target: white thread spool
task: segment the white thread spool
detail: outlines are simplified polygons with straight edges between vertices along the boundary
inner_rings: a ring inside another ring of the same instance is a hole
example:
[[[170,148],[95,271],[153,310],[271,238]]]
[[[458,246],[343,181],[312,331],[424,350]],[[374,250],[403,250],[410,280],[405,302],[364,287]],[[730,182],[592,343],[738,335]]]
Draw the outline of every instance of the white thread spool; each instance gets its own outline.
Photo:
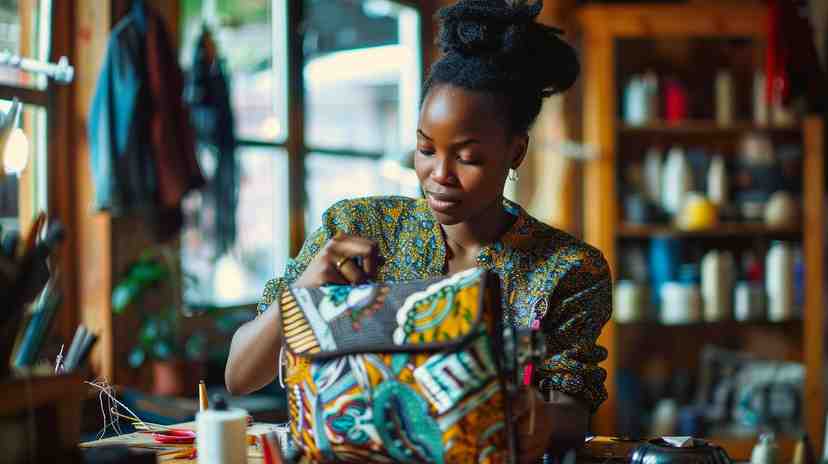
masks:
[[[247,423],[247,411],[240,409],[228,409],[223,399],[219,398],[213,401],[213,408],[198,413],[196,417],[197,442],[197,456],[199,464],[247,464],[247,439],[246,435]]]

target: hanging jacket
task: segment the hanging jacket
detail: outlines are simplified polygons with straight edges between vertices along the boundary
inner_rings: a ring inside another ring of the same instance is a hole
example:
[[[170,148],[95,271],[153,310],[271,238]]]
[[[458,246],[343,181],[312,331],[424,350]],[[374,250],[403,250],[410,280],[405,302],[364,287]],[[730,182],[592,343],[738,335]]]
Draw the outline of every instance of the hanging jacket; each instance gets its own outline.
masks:
[[[90,111],[88,129],[95,194],[94,205],[96,209],[107,210],[115,217],[137,213],[145,215],[154,222],[160,239],[172,238],[181,228],[180,202],[184,194],[205,184],[195,156],[193,132],[189,122],[189,113],[182,101],[183,78],[161,16],[139,0],[112,31]]]
[[[222,63],[216,52],[215,43],[209,30],[205,27],[196,45],[192,70],[189,74],[185,91],[185,99],[190,107],[197,143],[207,149],[199,151],[199,156],[216,157],[210,164],[216,166],[212,174],[208,176],[208,184],[205,192],[207,201],[212,204],[216,212],[212,233],[214,237],[216,259],[230,249],[236,240],[236,215],[239,192],[239,168],[235,153],[237,142],[235,134],[235,119],[230,98],[230,89]]]
[[[94,208],[100,210],[107,210],[114,216],[120,216],[130,212],[151,210],[155,205],[156,177],[148,140],[148,112],[145,105],[149,97],[145,80],[146,68],[144,37],[146,33],[146,16],[141,12],[133,11],[113,28],[93,99],[88,121],[88,132],[92,173],[95,186]]]

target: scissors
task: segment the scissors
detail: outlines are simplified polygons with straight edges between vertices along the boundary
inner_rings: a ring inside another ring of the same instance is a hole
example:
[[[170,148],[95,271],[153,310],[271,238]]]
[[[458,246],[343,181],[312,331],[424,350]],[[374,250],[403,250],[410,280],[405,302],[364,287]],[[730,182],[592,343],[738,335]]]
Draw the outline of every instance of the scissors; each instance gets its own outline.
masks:
[[[195,442],[196,434],[193,430],[171,428],[167,430],[153,432],[152,435],[154,441],[158,443],[167,444],[191,444]]]

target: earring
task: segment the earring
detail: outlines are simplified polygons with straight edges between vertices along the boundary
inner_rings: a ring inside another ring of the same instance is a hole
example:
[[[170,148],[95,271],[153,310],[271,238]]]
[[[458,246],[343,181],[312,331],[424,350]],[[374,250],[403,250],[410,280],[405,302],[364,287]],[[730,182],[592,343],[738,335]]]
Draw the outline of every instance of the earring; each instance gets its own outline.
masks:
[[[514,169],[510,168],[509,170],[508,179],[511,181],[515,182],[519,180],[519,173]]]

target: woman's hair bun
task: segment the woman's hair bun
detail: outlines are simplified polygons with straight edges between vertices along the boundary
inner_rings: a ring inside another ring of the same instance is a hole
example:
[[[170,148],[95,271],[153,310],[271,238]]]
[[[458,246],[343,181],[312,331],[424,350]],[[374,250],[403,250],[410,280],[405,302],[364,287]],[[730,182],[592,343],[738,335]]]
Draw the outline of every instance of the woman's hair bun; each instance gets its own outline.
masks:
[[[444,54],[457,54],[473,59],[479,59],[503,69],[505,73],[521,80],[516,85],[530,84],[544,95],[549,95],[566,90],[573,84],[579,72],[578,59],[572,47],[560,38],[561,30],[537,23],[536,19],[542,8],[542,0],[459,0],[454,4],[439,10],[438,17],[441,27],[437,42]]]

